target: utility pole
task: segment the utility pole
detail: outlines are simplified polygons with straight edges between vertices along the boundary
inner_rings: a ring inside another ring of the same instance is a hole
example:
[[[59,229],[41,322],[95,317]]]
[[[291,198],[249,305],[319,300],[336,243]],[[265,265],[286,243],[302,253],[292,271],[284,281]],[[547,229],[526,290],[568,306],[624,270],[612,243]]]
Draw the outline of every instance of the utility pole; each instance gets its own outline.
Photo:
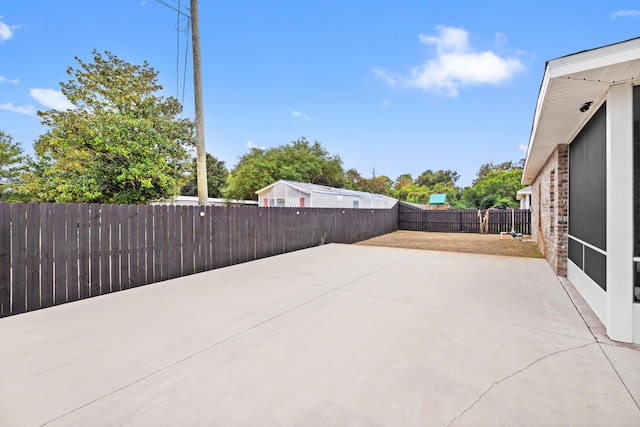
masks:
[[[206,154],[204,134],[204,118],[202,92],[202,76],[200,46],[200,33],[199,26],[198,5],[197,0],[190,0],[190,8],[192,31],[193,64],[194,72],[194,90],[196,133],[196,155],[197,177],[198,202],[199,206],[206,206],[208,201],[207,177],[206,164]]]

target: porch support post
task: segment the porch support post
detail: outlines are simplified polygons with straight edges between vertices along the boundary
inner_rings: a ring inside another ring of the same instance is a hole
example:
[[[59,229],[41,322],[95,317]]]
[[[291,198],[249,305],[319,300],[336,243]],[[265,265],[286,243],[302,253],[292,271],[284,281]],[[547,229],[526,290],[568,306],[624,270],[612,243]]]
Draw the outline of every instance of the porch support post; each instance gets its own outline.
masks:
[[[631,84],[612,86],[607,96],[606,133],[607,180],[606,184],[607,246],[606,276],[607,286],[607,319],[606,323],[607,333],[611,339],[624,342],[632,342],[633,274],[633,249],[634,231],[633,216],[634,212],[633,191],[633,95]]]

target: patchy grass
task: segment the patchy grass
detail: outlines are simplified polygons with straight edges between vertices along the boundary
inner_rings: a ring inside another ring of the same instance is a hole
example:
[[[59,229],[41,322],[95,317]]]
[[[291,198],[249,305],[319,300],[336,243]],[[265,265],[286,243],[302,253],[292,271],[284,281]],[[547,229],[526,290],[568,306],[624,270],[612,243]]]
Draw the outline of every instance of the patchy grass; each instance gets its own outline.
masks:
[[[380,246],[440,251],[474,253],[479,254],[538,258],[544,258],[535,242],[528,240],[528,237],[514,239],[510,236],[486,235],[471,233],[450,233],[405,231],[401,230],[356,243],[361,245]]]

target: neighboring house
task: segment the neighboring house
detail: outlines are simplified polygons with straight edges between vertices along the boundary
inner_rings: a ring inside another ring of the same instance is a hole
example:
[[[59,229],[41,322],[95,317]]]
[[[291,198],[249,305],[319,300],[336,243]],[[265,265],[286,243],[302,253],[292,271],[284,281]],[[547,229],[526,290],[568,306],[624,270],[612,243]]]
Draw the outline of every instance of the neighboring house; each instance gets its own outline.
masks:
[[[330,187],[315,184],[303,183],[285,180],[280,180],[257,191],[259,207],[310,207],[333,208],[392,208],[397,203],[396,199],[383,195]]]
[[[605,326],[610,338],[617,341],[640,343],[640,305],[638,301],[640,270],[640,150],[633,149],[640,146],[640,37],[619,43],[558,58],[547,62],[537,102],[523,175],[523,184],[532,186],[532,235],[558,275],[567,276]]]
[[[520,209],[531,209],[531,186],[528,186],[517,191],[516,195],[516,199],[520,202]]]
[[[208,198],[207,206],[256,206],[259,202],[252,200],[241,200],[217,198]],[[172,200],[168,201],[156,202],[150,203],[153,205],[175,205],[198,206],[198,196],[175,196]]]
[[[429,210],[445,210],[449,209],[450,205],[447,201],[446,194],[431,194],[429,200],[427,208]]]

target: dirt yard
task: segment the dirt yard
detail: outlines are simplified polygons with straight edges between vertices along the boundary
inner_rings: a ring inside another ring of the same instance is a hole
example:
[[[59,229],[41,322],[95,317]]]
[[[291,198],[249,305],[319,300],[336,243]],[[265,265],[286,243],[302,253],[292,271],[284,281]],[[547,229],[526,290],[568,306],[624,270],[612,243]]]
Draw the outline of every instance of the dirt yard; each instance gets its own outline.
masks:
[[[356,243],[361,245],[380,246],[441,251],[456,252],[538,258],[544,258],[534,241],[527,240],[528,236],[523,239],[518,238],[514,239],[509,235],[502,236],[498,235],[486,235],[471,233],[449,233],[405,231],[401,230]]]

